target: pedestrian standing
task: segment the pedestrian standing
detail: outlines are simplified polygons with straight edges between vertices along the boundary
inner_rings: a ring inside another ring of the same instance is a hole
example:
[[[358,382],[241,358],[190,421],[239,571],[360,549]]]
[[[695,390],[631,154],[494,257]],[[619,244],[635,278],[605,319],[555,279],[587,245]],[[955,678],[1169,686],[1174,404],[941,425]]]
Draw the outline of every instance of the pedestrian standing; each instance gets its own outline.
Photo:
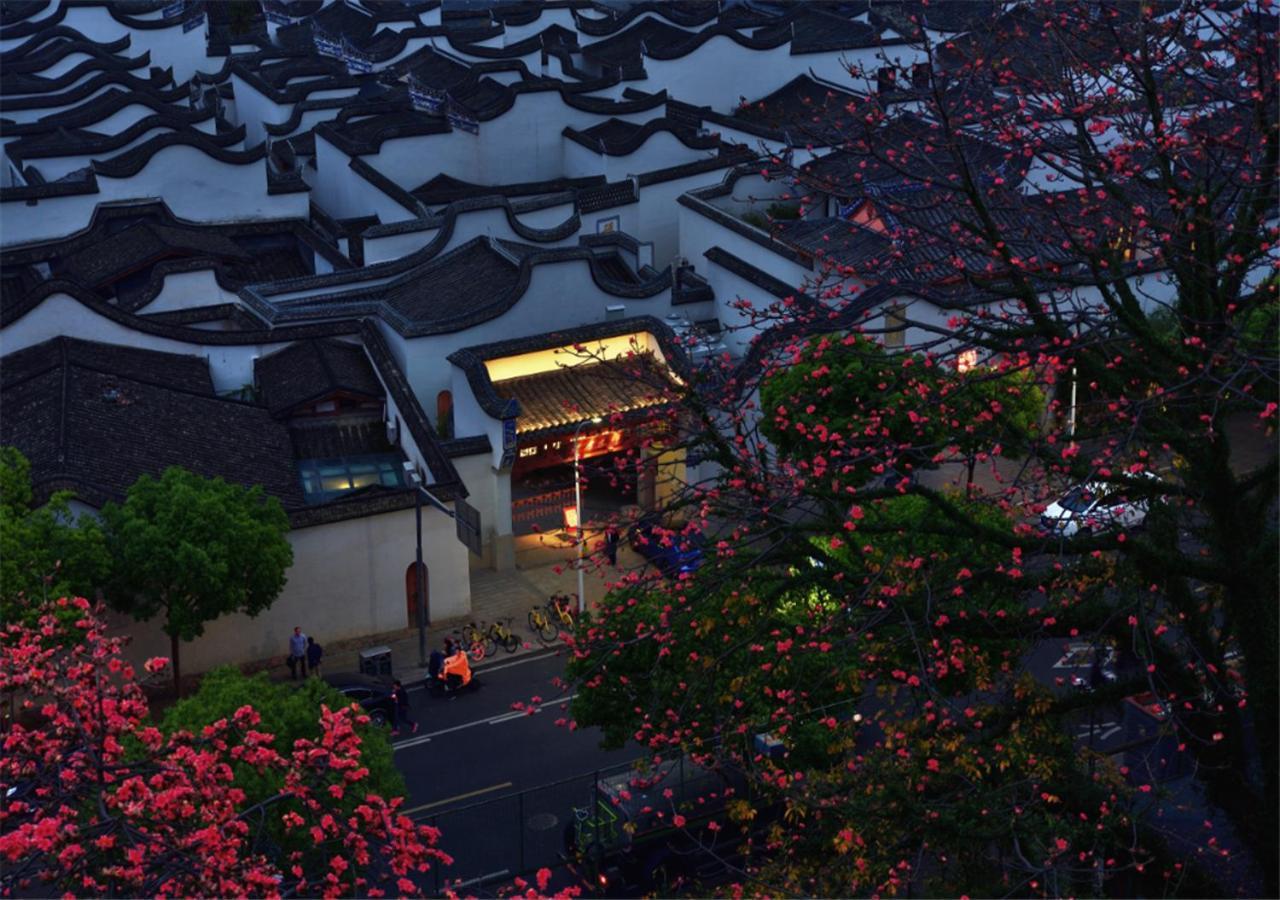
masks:
[[[408,695],[400,680],[396,679],[393,683],[392,695],[395,714],[393,724],[392,736],[398,736],[402,723],[407,723],[412,725],[411,733],[417,733],[419,726],[410,716]]]
[[[307,639],[306,658],[306,662],[313,676],[318,676],[320,664],[323,654],[323,647],[308,635]]]
[[[307,673],[306,651],[307,647],[307,636],[302,633],[300,626],[295,626],[294,631],[289,640],[289,655],[288,662],[291,672],[291,676],[295,681],[298,677],[298,670],[301,669],[301,674],[304,678]]]
[[[611,566],[616,566],[617,562],[617,554],[620,537],[619,531],[615,525],[610,524],[605,528],[604,539],[605,551],[608,561]]]

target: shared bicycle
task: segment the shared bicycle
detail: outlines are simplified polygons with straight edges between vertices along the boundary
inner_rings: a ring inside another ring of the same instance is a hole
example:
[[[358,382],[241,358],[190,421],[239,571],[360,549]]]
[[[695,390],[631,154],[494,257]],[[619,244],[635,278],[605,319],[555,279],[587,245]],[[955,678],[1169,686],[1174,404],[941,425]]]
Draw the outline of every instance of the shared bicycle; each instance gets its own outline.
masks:
[[[575,625],[573,599],[567,595],[552,595],[543,605],[535,607],[528,612],[529,627],[539,640],[548,644],[556,641],[562,631],[572,631]]]
[[[507,653],[514,653],[519,647],[521,642],[519,638],[510,628],[510,617],[494,621],[488,625],[486,631],[486,649],[491,641],[495,647],[502,647]]]

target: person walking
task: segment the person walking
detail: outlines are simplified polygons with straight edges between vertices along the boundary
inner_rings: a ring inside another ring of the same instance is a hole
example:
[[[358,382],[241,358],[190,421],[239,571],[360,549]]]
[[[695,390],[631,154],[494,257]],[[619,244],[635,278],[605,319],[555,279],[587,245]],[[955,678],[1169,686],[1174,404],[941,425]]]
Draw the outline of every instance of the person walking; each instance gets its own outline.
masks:
[[[299,667],[302,675],[305,679],[307,672],[307,660],[306,655],[308,639],[299,626],[295,626],[293,633],[289,640],[289,653],[288,662],[292,679],[297,680]]]
[[[322,645],[316,642],[313,637],[307,636],[306,657],[306,663],[309,668],[312,675],[319,676],[319,668],[324,651]]]
[[[403,722],[412,725],[411,733],[417,733],[419,726],[410,716],[409,697],[400,680],[396,679],[393,683],[392,693],[394,713],[395,712],[391,736],[399,736]]]
[[[615,525],[610,524],[605,528],[604,537],[604,547],[606,556],[610,565],[617,566],[617,557],[618,547],[620,540],[620,533]]]

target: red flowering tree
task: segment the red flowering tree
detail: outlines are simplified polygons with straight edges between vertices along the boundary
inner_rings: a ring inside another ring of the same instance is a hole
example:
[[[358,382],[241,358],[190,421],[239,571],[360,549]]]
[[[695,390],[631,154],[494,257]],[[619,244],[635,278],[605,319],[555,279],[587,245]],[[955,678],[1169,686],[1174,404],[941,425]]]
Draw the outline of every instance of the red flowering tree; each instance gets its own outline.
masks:
[[[808,282],[780,301],[737,303],[755,337],[744,360],[713,360],[668,399],[683,408],[697,466],[665,512],[705,536],[702,568],[673,580],[628,576],[576,636],[574,718],[662,752],[712,756],[748,772],[778,819],[737,808],[732,824],[753,850],[737,879],[742,891],[808,895],[1278,892],[1278,590],[1276,501],[1280,468],[1271,435],[1277,413],[1277,55],[1271,4],[1198,3],[883,4],[871,8],[913,45],[886,50],[882,71],[852,71],[881,90],[852,102],[815,97],[805,137],[820,158],[795,168],[801,153],[774,156],[761,172],[809,219],[830,218]],[[1047,506],[1081,484],[1119,510],[1145,513],[1142,529],[1125,529],[1085,509],[1070,530],[1041,522]],[[1012,428],[995,381],[1049,397],[1042,426]],[[1161,812],[1161,798],[1179,773],[1193,773],[1201,816],[1190,827]],[[1099,752],[1097,725],[1142,707],[1149,727],[1118,752]],[[866,340],[909,348],[926,377],[890,364]],[[938,474],[886,484],[869,476],[924,461]],[[880,372],[878,391],[849,390],[847,373]],[[976,462],[971,492],[951,489]],[[771,224],[785,244],[789,222]]]
[[[161,896],[370,896],[421,894],[415,878],[448,858],[435,847],[439,833],[398,813],[403,800],[365,792],[360,740],[353,727],[362,717],[357,707],[320,710],[323,733],[319,740],[298,740],[288,753],[272,749],[273,736],[257,730],[259,717],[249,705],[195,734],[182,732],[166,737],[149,720],[148,705],[133,668],[120,658],[121,640],[106,637],[103,622],[85,599],[61,600],[47,608],[36,627],[16,623],[5,626],[0,654],[0,689],[17,713],[5,723],[0,764],[0,890],[4,895]],[[282,776],[284,786],[278,795],[250,803],[234,780],[233,769],[245,765]],[[267,824],[280,818],[286,830],[307,834],[318,854],[284,853],[270,843]],[[57,610],[79,609],[74,641],[65,641]],[[335,800],[355,794],[362,798],[347,814],[334,815]],[[149,673],[164,669],[164,659],[147,663]]]

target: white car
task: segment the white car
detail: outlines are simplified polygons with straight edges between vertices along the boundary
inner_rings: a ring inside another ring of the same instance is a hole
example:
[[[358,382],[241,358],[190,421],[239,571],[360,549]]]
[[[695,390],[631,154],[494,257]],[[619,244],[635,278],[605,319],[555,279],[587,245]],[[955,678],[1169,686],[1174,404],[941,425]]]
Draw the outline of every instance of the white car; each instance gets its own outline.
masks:
[[[1140,496],[1130,496],[1140,493],[1124,485],[1104,483],[1088,483],[1073,487],[1061,498],[1048,506],[1040,518],[1042,527],[1051,534],[1068,538],[1083,534],[1138,527],[1144,522],[1148,511],[1148,499]],[[1143,473],[1143,477],[1155,478],[1155,474]]]

